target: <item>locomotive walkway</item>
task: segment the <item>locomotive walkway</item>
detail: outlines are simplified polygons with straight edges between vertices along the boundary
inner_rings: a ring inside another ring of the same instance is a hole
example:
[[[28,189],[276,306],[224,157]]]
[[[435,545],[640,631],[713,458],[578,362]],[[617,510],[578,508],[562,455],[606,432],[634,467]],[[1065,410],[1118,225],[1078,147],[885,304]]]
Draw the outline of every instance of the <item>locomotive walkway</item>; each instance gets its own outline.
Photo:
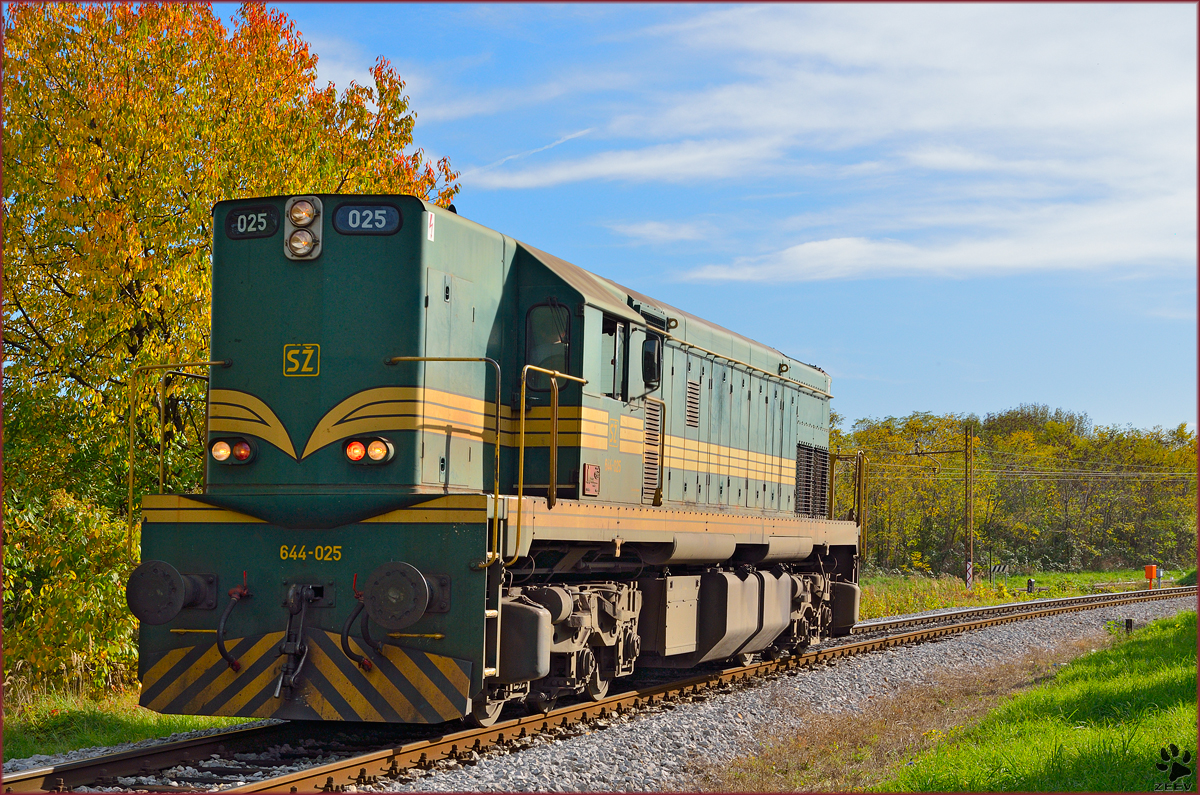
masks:
[[[343,791],[401,775],[407,769],[431,767],[441,759],[472,760],[492,747],[524,743],[534,735],[581,723],[698,697],[759,676],[779,674],[831,660],[1010,622],[1113,605],[1177,598],[1196,594],[1195,586],[1131,593],[1025,602],[858,624],[851,635],[797,657],[729,668],[615,694],[599,702],[572,704],[542,715],[530,715],[505,721],[485,729],[472,729],[429,738],[427,727],[366,727],[356,739],[335,744],[305,742],[304,731],[311,736],[313,728],[287,724],[234,730],[197,739],[15,774],[4,781],[5,792],[61,792],[85,785],[158,791],[204,791],[228,782],[236,785],[221,792],[268,792]],[[269,746],[283,746],[278,762],[243,762],[233,757],[240,751],[260,751]],[[151,776],[187,764],[186,773],[171,772],[168,778],[177,784],[127,783],[118,779]],[[905,632],[893,630],[915,626],[923,628]],[[381,734],[393,730],[391,743]],[[346,735],[345,727],[337,726],[338,733]],[[342,758],[321,763],[335,755]]]

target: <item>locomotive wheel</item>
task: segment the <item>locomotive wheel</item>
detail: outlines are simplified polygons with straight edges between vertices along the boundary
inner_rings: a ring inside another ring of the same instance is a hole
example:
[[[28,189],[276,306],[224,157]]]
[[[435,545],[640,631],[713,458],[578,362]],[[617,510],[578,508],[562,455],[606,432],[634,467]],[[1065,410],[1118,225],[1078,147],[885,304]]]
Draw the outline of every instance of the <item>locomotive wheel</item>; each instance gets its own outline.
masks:
[[[602,676],[597,665],[588,680],[586,691],[589,697],[593,701],[598,701],[602,700],[606,697],[610,687],[611,679]]]
[[[485,728],[494,725],[497,721],[504,706],[505,702],[501,701],[488,701],[484,700],[473,706],[471,713],[466,719],[470,725],[480,728]]]
[[[552,711],[556,705],[557,698],[551,697],[547,698],[534,695],[528,698],[525,703],[530,714],[539,714],[543,715]]]

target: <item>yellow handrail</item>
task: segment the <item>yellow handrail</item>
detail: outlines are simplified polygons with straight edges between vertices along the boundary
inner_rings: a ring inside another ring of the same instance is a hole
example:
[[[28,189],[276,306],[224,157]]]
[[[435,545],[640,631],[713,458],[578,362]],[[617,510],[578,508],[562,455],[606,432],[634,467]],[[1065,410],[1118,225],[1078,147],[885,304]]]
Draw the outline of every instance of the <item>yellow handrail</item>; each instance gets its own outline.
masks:
[[[129,436],[128,463],[127,546],[132,550],[134,516],[133,511],[135,417],[137,401],[136,385],[139,374],[144,371],[189,367],[216,366],[229,367],[232,363],[231,359],[230,360],[205,361],[174,363],[155,365],[146,365],[134,368],[130,381]],[[162,467],[161,457],[162,453],[161,425],[164,421],[164,408],[160,406],[160,491],[162,487],[161,477]],[[207,426],[204,431],[205,435],[204,449],[207,450]]]
[[[165,484],[165,406],[166,396],[165,381],[168,376],[173,375],[204,381],[206,385],[209,380],[208,376],[189,373],[178,370],[167,370],[160,376],[159,389],[160,404],[159,423],[159,490],[160,494],[164,492]],[[205,403],[204,432],[206,436],[208,425],[208,402],[206,397]],[[201,491],[206,491],[206,466],[202,466],[201,472],[202,478]]]
[[[835,519],[836,475],[836,465],[838,461],[849,461],[855,461],[854,478],[853,508],[856,523],[864,534],[866,526],[867,494],[867,471],[868,459],[863,450],[857,450],[854,455],[841,455],[834,453],[829,454],[827,519],[831,520]]]
[[[488,552],[482,568],[486,568],[502,558],[499,548],[499,481],[501,434],[501,369],[496,361],[488,357],[431,357],[397,356],[385,360],[385,365],[395,365],[401,362],[486,362],[494,368],[496,373],[496,389],[495,404],[496,408],[494,453],[493,528],[492,549]]]
[[[531,371],[548,375],[551,380],[552,401],[551,406],[550,456],[550,470],[548,486],[548,506],[552,508],[556,497],[557,486],[556,482],[558,403],[558,386],[557,379],[561,378],[584,385],[588,383],[585,379],[531,365],[525,365],[522,371],[520,404],[518,470],[517,511],[514,556],[502,564],[506,567],[513,565],[519,557],[523,495],[525,444],[527,374]]]

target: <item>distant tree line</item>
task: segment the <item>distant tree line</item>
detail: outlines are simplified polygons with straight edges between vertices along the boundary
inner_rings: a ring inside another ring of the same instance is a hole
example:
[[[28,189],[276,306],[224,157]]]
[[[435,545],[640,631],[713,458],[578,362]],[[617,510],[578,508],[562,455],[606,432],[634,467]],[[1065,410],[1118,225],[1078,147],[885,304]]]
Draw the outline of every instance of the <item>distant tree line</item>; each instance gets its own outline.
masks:
[[[1158,564],[1170,567],[1193,565],[1196,555],[1197,437],[1183,424],[1169,430],[1093,425],[1086,415],[1040,405],[1025,405],[985,416],[917,412],[901,418],[857,420],[847,432],[836,426],[831,435],[831,447],[845,456],[862,449],[868,458],[868,506],[865,561],[876,568],[964,574],[966,553],[963,453],[915,454],[919,451],[963,450],[969,428],[974,445],[974,559],[977,574],[990,562],[1008,563],[1017,568],[1073,571]],[[850,508],[852,467],[839,465],[836,510],[842,516]]]

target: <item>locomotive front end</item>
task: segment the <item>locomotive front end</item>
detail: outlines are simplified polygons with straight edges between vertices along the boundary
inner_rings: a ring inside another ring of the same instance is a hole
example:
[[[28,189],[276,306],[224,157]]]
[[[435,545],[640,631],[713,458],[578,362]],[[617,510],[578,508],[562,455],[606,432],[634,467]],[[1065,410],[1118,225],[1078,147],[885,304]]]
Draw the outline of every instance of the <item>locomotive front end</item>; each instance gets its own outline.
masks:
[[[140,621],[141,704],[158,712],[229,716],[435,723],[468,715],[488,667],[485,633],[498,597],[488,598],[495,500],[483,488],[495,428],[488,430],[485,366],[453,375],[454,393],[440,367],[452,366],[426,346],[430,273],[427,250],[440,210],[411,197],[298,196],[218,203],[214,211],[212,359],[209,376],[206,488],[202,494],[146,496],[142,504],[142,561],[127,588],[129,606]],[[453,248],[453,230],[445,230],[442,242]]]

